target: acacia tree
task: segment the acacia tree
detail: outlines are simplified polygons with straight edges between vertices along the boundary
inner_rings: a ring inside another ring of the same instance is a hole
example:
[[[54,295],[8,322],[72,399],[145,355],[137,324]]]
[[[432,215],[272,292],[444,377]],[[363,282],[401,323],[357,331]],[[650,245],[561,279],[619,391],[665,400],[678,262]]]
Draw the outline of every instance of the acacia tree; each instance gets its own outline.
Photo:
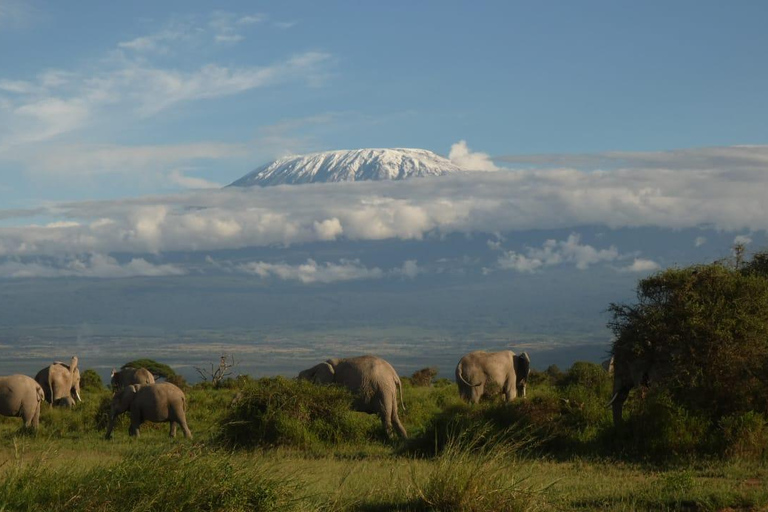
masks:
[[[739,260],[738,265],[721,262],[665,270],[640,281],[637,288],[637,302],[633,304],[613,304],[609,307],[613,317],[609,325],[615,334],[614,353],[632,361],[642,361],[654,370],[654,384],[667,390],[678,404],[714,419],[736,412],[751,411],[768,412],[768,271],[768,253],[758,253],[749,261]]]

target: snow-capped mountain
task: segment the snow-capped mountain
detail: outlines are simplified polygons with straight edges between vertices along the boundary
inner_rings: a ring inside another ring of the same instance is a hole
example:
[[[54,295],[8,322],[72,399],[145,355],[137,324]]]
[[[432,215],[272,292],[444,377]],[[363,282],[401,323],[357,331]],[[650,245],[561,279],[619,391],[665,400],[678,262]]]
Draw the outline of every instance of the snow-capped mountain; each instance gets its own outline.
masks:
[[[256,185],[263,186],[286,184],[372,180],[399,180],[414,177],[437,176],[463,170],[449,160],[430,151],[419,149],[393,148],[391,149],[365,149],[332,151],[282,158],[260,167],[232,183],[230,186],[248,187]]]

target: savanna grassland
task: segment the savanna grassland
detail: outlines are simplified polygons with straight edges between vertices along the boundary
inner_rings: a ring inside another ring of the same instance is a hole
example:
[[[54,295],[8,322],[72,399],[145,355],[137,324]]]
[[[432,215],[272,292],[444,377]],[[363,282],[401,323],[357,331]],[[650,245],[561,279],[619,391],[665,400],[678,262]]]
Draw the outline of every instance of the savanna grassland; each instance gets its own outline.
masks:
[[[139,438],[128,438],[127,417],[123,417],[111,441],[104,440],[110,391],[93,385],[83,391],[84,401],[70,411],[43,406],[40,429],[36,434],[20,431],[18,418],[0,418],[0,510],[169,511],[190,510],[468,510],[759,510],[768,507],[768,470],[763,439],[727,456],[686,454],[683,433],[669,432],[661,453],[643,453],[625,443],[626,432],[614,432],[605,402],[610,398],[610,378],[600,366],[582,362],[563,374],[553,369],[532,376],[528,398],[507,404],[492,399],[473,407],[460,403],[455,384],[442,380],[427,387],[416,387],[404,378],[405,412],[401,413],[410,440],[388,440],[376,416],[348,411],[350,396],[345,390],[282,378],[230,380],[218,390],[204,384],[187,388],[188,420],[195,439],[168,439],[168,424],[143,424]]]

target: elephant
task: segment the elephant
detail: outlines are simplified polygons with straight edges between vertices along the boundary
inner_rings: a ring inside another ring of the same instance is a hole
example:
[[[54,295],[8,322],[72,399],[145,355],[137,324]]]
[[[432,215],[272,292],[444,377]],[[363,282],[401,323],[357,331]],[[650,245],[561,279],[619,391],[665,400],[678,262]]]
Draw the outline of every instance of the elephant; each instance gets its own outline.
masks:
[[[74,355],[68,365],[58,361],[39,371],[36,376],[35,379],[43,389],[45,394],[45,399],[52,405],[68,406],[73,405],[75,400],[82,401],[80,394],[80,372],[78,366],[78,358]],[[61,400],[68,397],[72,400]]]
[[[142,385],[155,384],[155,379],[151,372],[144,368],[123,368],[119,371],[116,371],[113,367],[111,375],[111,387],[116,391],[133,384]]]
[[[463,356],[457,365],[455,372],[456,380],[461,398],[470,403],[478,403],[485,392],[486,385],[492,383],[500,387],[506,401],[510,401],[519,396],[524,398],[526,394],[527,381],[530,371],[530,357],[524,352],[517,356],[509,350],[497,352],[474,351]]]
[[[614,345],[614,353],[611,359],[613,366],[613,395],[607,406],[612,408],[614,426],[619,426],[622,422],[623,405],[627,399],[631,390],[635,387],[647,388],[653,380],[659,378],[660,364],[653,364],[648,357],[641,357],[631,353],[628,349]]]
[[[192,438],[192,434],[187,424],[185,411],[186,407],[186,399],[183,391],[173,384],[167,382],[145,385],[130,385],[115,393],[110,410],[110,418],[105,438],[110,440],[117,416],[129,410],[131,418],[129,430],[129,436],[139,436],[140,425],[145,421],[158,422],[170,422],[170,437],[175,437],[177,424],[181,427],[186,438]]]
[[[16,374],[8,376],[0,377],[0,415],[22,418],[25,428],[38,429],[41,404],[44,399],[44,390],[34,379],[25,375]]]
[[[393,427],[401,437],[407,438],[407,433],[398,416],[397,392],[399,387],[401,405],[405,411],[402,396],[402,386],[398,374],[388,362],[371,354],[357,357],[342,359],[331,359],[300,372],[298,378],[321,384],[337,383],[344,386],[354,394],[353,409],[360,412],[379,415],[387,435],[391,436]]]

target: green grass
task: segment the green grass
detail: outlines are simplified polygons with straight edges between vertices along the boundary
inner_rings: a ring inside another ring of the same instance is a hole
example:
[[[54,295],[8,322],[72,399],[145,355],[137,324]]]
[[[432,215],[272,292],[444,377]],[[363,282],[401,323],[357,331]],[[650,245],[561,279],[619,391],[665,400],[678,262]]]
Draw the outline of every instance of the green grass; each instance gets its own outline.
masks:
[[[729,435],[745,439],[730,458],[701,457],[673,464],[658,464],[635,457],[627,458],[600,437],[609,412],[596,406],[604,400],[601,381],[586,390],[579,382],[596,376],[582,368],[579,379],[539,383],[530,389],[529,398],[508,405],[493,400],[470,408],[459,401],[455,385],[444,382],[431,387],[403,386],[407,411],[400,414],[412,440],[387,440],[376,417],[339,409],[338,413],[351,423],[341,424],[327,417],[324,428],[359,429],[342,437],[324,430],[327,438],[309,443],[254,443],[235,449],[217,442],[224,426],[239,410],[229,405],[238,389],[189,389],[187,418],[195,440],[168,438],[168,425],[144,423],[140,439],[128,437],[126,418],[116,427],[112,441],[104,440],[104,412],[110,396],[108,390],[84,392],[84,401],[71,411],[43,406],[40,430],[35,434],[22,432],[18,418],[0,418],[0,510],[81,510],[85,511],[214,510],[378,511],[393,510],[511,510],[760,510],[768,507],[768,466],[763,458],[750,456],[764,434],[758,417],[737,418],[727,424]],[[312,403],[329,405],[343,395],[318,389]],[[278,389],[270,379],[260,392],[294,389],[294,381]],[[431,444],[431,450],[413,450],[414,444]],[[277,411],[307,411],[301,406]],[[439,433],[441,446],[435,450],[435,439]],[[286,432],[296,435],[295,423]],[[745,430],[758,436],[744,438]]]

